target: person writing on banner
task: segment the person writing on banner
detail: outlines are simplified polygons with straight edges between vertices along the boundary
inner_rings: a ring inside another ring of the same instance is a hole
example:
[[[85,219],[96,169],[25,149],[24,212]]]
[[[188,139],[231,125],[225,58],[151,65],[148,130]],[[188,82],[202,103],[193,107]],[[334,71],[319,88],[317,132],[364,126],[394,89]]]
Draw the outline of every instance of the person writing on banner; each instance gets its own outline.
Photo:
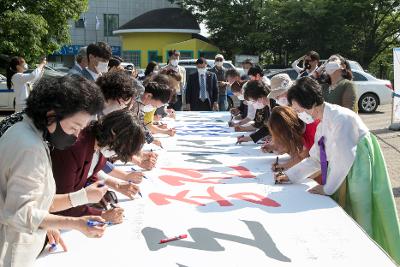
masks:
[[[112,55],[112,51],[110,46],[106,43],[102,42],[98,42],[97,44],[91,44],[87,46],[87,54],[88,66],[82,70],[82,76],[91,81],[96,81],[98,77],[102,75],[102,73],[106,73],[108,71],[108,67],[109,61]]]
[[[308,124],[316,120],[320,120],[315,137],[315,143],[309,152],[310,156],[286,171],[275,175],[276,181],[291,181],[295,183],[301,183],[310,175],[320,170],[322,175],[322,184],[309,189],[309,193],[328,195],[332,197],[377,243],[391,255],[394,260],[400,263],[400,229],[392,189],[385,162],[378,142],[375,136],[371,134],[366,126],[358,115],[349,109],[336,105],[324,102],[320,86],[314,79],[308,77],[299,79],[296,84],[289,89],[287,98],[293,109],[304,122]]]
[[[290,160],[284,163],[275,162],[272,166],[274,172],[287,170],[309,156],[309,151],[313,144],[310,140],[314,140],[316,128],[308,129],[307,128],[308,125],[298,118],[297,113],[293,111],[290,107],[284,106],[280,106],[273,109],[267,124],[269,131],[271,134],[271,142],[274,150],[279,154],[289,154]],[[320,176],[313,177],[316,181],[320,183]],[[319,171],[315,174],[319,175]]]
[[[239,107],[232,108],[230,111],[234,118],[235,122],[231,121],[230,123],[230,127],[240,126],[250,122],[254,119],[255,111],[252,105],[248,105],[247,101],[244,98],[244,84],[248,81],[244,81],[240,79],[240,73],[235,69],[228,69],[226,72],[226,79],[230,85],[232,93],[237,97],[240,102]]]
[[[242,136],[238,137],[237,142],[239,143],[252,141],[256,143],[263,138],[267,137],[270,134],[268,129],[267,124],[272,108],[276,105],[274,100],[267,99],[270,92],[270,88],[265,83],[260,80],[253,80],[246,83],[246,88],[244,94],[246,100],[256,111],[255,119],[254,120],[254,124],[247,128],[250,130],[253,129],[259,129],[254,132],[248,136]]]
[[[289,76],[285,74],[278,74],[272,77],[271,82],[271,91],[267,98],[275,100],[278,105],[284,107],[288,106],[287,93],[289,89],[293,84]],[[309,151],[314,143],[314,138],[315,134],[319,121],[317,120],[310,124],[305,124],[305,128],[302,130],[302,134],[304,142],[304,146]],[[275,150],[274,146],[274,142],[270,142],[268,138],[264,144],[261,148],[263,152],[272,152]],[[279,139],[279,137],[276,137],[275,140]],[[276,134],[280,131],[275,131]],[[289,117],[286,118],[289,120]]]
[[[260,66],[256,65],[256,66],[251,67],[248,72],[249,80],[260,80],[264,82],[267,86],[271,86],[271,82],[265,75],[264,77],[263,71]]]
[[[325,72],[328,76],[326,83],[322,84],[322,91],[325,102],[336,104],[349,109],[357,113],[358,109],[357,103],[358,103],[356,92],[357,91],[356,86],[352,80],[353,77],[349,62],[346,59],[339,55],[332,55],[328,60],[324,67]]]
[[[127,109],[131,109],[134,104],[134,100],[138,92],[142,90],[142,86],[140,82],[135,79],[124,71],[117,70],[119,71],[112,71],[108,72],[101,76],[97,79],[96,83],[100,88],[102,92],[105,99],[104,109],[99,113],[97,117],[101,117],[106,115],[114,111],[118,110]],[[120,176],[127,175],[122,171],[114,168],[114,166],[111,162],[107,161],[106,165],[103,169],[104,173],[109,173],[115,169],[116,172],[120,172]],[[139,177],[142,173],[137,173]]]
[[[207,61],[203,58],[199,58],[196,62],[197,71],[189,76],[186,91],[186,101],[189,110],[194,111],[219,111],[218,102],[218,89],[217,78],[215,74],[211,72],[207,71]]]
[[[215,64],[213,68],[209,71],[216,74],[218,82],[218,98],[219,110],[222,111],[227,111],[228,107],[227,92],[227,87],[229,84],[226,80],[225,74],[227,70],[223,67],[224,59],[223,55],[219,54],[218,53],[215,57]]]
[[[153,124],[154,120],[154,115],[157,109],[165,106],[174,94],[175,93],[171,91],[176,88],[170,88],[168,84],[170,79],[167,75],[159,74],[154,76],[146,82],[145,87],[145,92],[142,99],[143,104],[142,109],[144,113],[144,123],[153,134],[166,134],[170,136],[174,136],[176,132],[173,128],[169,129],[167,128],[159,127]],[[163,80],[163,83],[158,82],[159,80]]]
[[[23,57],[12,57],[9,66],[6,72],[7,84],[7,88],[10,90],[14,89],[15,95],[15,112],[17,113],[23,111],[26,107],[26,100],[31,92],[33,83],[41,78],[44,72],[44,68],[47,63],[46,58],[44,58],[37,68],[30,73],[25,73],[28,69],[28,65]]]
[[[249,106],[247,102],[244,98],[244,88],[245,81],[235,81],[231,86],[231,90],[234,95],[238,98],[239,102],[240,103],[238,107],[233,108],[230,110],[231,114],[233,117],[232,119],[236,120],[236,122],[232,122],[230,126],[232,127],[246,124],[253,120],[255,115],[255,110],[250,104]],[[249,114],[250,111],[252,115]]]
[[[163,69],[159,74],[161,75],[153,75],[153,79],[152,80],[166,85],[171,90],[171,94],[169,102],[173,102],[176,101],[176,91],[177,89],[180,85],[181,77],[178,73],[171,69]],[[163,106],[157,109],[154,116],[154,120],[157,121],[167,117],[170,118],[175,119],[176,115],[175,110],[166,108],[168,107],[167,105],[163,105]],[[166,129],[168,125],[164,124],[159,127]]]
[[[320,57],[318,53],[314,51],[309,51],[307,54],[294,61],[291,66],[298,74],[298,79],[302,77],[306,77],[311,76],[309,77],[314,77],[313,75],[317,70],[319,66]],[[297,65],[301,62],[299,61],[303,61],[303,68],[302,68]]]
[[[97,86],[78,76],[55,77],[42,78],[36,85],[26,101],[26,112],[21,120],[10,127],[0,139],[0,151],[8,151],[0,156],[0,266],[28,267],[33,265],[36,258],[43,247],[47,229],[50,242],[60,243],[66,248],[56,229],[73,229],[78,230],[90,237],[101,237],[105,230],[104,226],[88,227],[87,220],[104,221],[101,217],[95,216],[72,218],[54,215],[48,213],[64,210],[79,204],[82,198],[92,203],[98,202],[107,191],[107,187],[98,188],[96,184],[76,193],[55,195],[56,189],[51,166],[50,149],[54,148],[63,149],[73,145],[80,132],[88,123],[93,115],[101,110],[104,102],[101,92]]]
[[[92,122],[89,127],[85,128],[81,133],[76,143],[69,148],[64,150],[54,149],[51,153],[51,157],[53,164],[53,168],[54,178],[56,182],[58,194],[66,194],[80,190],[89,184],[99,180],[97,174],[105,165],[108,158],[117,159],[125,162],[129,161],[132,157],[140,151],[144,143],[144,132],[137,122],[137,118],[129,110],[117,110],[104,116],[97,121]],[[139,191],[139,187],[134,183],[141,183],[141,178],[131,174],[135,173],[121,173],[114,169],[108,173],[109,177],[104,181],[107,186],[133,199],[134,195]],[[123,219],[123,209],[118,207],[105,211],[88,206],[85,202],[83,205],[60,212],[61,215],[76,217],[86,215],[96,215],[100,216],[107,221],[114,223],[121,223]]]
[[[250,80],[249,75],[248,77],[248,72],[250,68],[254,66],[254,63],[250,60],[252,59],[246,59],[242,62],[242,66],[244,73],[245,74],[241,76],[241,80]]]
[[[177,50],[171,50],[173,51],[168,51],[168,65],[163,68],[164,69],[171,69],[178,73],[181,77],[181,80],[179,89],[177,89],[176,94],[177,98],[175,103],[170,103],[169,108],[173,109],[176,111],[182,111],[182,106],[186,105],[185,96],[184,98],[185,91],[186,85],[187,87],[186,80],[186,71],[184,67],[180,66],[179,67],[180,52]]]

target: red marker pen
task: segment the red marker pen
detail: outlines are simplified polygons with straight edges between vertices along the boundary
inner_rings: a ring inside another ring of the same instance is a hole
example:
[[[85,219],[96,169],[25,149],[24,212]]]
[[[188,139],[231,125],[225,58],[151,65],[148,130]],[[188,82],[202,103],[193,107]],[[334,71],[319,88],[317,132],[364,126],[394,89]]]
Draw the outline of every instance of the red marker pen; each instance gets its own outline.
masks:
[[[182,234],[184,235],[181,235],[170,238],[160,240],[159,244],[161,244],[169,242],[178,240],[182,239],[187,238],[187,234]]]

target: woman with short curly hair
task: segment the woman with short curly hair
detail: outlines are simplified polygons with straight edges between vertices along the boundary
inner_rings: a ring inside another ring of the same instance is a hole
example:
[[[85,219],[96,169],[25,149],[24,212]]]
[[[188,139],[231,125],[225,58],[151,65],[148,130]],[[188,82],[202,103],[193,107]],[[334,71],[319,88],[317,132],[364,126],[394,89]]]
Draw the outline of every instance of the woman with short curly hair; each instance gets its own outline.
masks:
[[[80,204],[83,198],[92,203],[98,202],[106,192],[107,188],[97,188],[96,184],[80,192],[74,192],[62,195],[55,195],[56,188],[51,167],[50,148],[64,149],[74,144],[80,132],[88,123],[92,115],[101,110],[103,106],[103,98],[98,86],[78,76],[67,76],[59,78],[44,78],[39,81],[28,98],[26,112],[23,116],[22,120],[10,127],[0,139],[0,150],[2,154],[0,160],[0,266],[31,266],[42,248],[46,238],[46,230],[55,229],[76,229],[91,237],[101,237],[104,231],[104,227],[87,227],[88,219],[104,222],[101,217],[94,216],[74,218],[53,215],[48,212],[61,211]],[[51,230],[49,234],[50,243],[58,243],[59,233]]]

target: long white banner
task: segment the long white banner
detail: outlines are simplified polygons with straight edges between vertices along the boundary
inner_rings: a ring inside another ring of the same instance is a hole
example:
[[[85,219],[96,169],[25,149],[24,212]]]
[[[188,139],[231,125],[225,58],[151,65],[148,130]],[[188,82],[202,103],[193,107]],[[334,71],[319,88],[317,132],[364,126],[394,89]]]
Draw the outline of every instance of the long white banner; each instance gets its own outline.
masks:
[[[391,260],[330,197],[310,194],[306,190],[315,184],[314,180],[302,185],[275,185],[271,167],[277,156],[270,154],[263,154],[255,144],[235,145],[237,134],[227,127],[228,113],[178,113],[178,120],[175,124],[177,135],[172,138],[161,138],[166,150],[158,150],[159,158],[157,169],[147,173],[141,187],[143,198],[139,197],[132,201],[120,196],[121,205],[125,210],[125,220],[122,224],[109,227],[102,239],[90,239],[75,231],[63,232],[63,237],[69,248],[69,252],[43,253],[36,263],[35,267],[62,266],[94,266],[98,267],[125,266],[173,267],[249,266],[396,266]],[[160,244],[161,240],[171,237],[186,235],[183,239]],[[122,166],[129,171],[133,166]]]

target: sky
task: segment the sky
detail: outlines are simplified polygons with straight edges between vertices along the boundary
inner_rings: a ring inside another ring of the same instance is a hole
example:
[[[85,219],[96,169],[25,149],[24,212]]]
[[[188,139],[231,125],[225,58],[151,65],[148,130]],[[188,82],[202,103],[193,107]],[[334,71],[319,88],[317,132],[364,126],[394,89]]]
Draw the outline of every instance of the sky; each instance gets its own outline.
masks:
[[[204,23],[200,23],[200,30],[201,30],[200,34],[206,37],[209,37],[209,34],[206,28]]]

